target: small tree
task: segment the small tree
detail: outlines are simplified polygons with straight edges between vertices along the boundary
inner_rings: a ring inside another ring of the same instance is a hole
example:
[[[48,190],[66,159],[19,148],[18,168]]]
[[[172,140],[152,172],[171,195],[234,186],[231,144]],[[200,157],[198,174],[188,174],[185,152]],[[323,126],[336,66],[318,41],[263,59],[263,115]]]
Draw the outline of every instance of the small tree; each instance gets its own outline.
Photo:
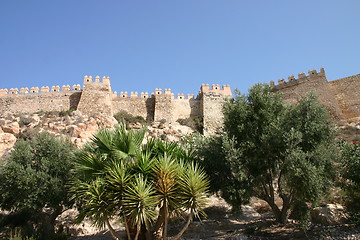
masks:
[[[167,227],[170,216],[175,214],[180,215],[185,211],[189,212],[188,218],[184,226],[174,238],[178,240],[185,231],[194,217],[199,217],[203,212],[201,208],[205,207],[208,185],[207,175],[191,160],[193,156],[175,143],[170,143],[159,140],[149,140],[146,145],[141,145],[146,130],[137,131],[129,130],[123,124],[114,130],[102,130],[96,134],[89,145],[83,149],[82,155],[77,161],[76,173],[77,178],[73,185],[74,196],[78,203],[80,212],[78,218],[79,222],[88,216],[98,227],[108,227],[114,239],[120,238],[109,223],[111,219],[119,216],[125,225],[128,237],[138,239],[141,233],[145,233],[147,238],[151,238],[152,223],[154,223],[154,234],[157,239],[167,239]]]
[[[352,144],[341,143],[341,153],[340,178],[342,181],[344,192],[344,198],[347,209],[349,212],[352,220],[357,223],[360,223],[360,162],[360,148],[358,142],[355,142]]]
[[[222,172],[215,171],[211,176],[213,181],[217,183],[225,199],[236,206],[248,200],[250,196],[255,196],[266,201],[270,206],[278,222],[285,223],[295,206],[305,207],[307,203],[316,203],[329,187],[333,175],[332,166],[335,148],[332,127],[325,109],[317,103],[316,99],[312,94],[304,98],[297,104],[286,105],[279,94],[273,93],[268,85],[256,85],[249,90],[249,95],[241,95],[237,91],[234,99],[226,103],[224,109],[224,125],[225,135],[218,139],[218,144],[211,144],[212,149],[217,147],[220,154],[216,154],[207,159],[205,154],[205,165],[214,164],[214,157],[218,155],[217,161],[225,163],[215,163],[222,166]],[[281,198],[282,202],[281,208],[276,203],[276,198]],[[233,188],[226,182],[218,182],[224,180],[229,180]]]
[[[56,217],[65,209],[71,205],[68,196],[68,190],[66,186],[71,176],[71,171],[75,157],[75,147],[69,142],[44,133],[35,135],[32,139],[20,140],[15,144],[14,149],[4,165],[0,167],[0,207],[5,210],[9,211],[13,214],[20,214],[23,222],[31,221],[35,223],[40,233],[39,239],[48,239],[54,232],[54,226]]]

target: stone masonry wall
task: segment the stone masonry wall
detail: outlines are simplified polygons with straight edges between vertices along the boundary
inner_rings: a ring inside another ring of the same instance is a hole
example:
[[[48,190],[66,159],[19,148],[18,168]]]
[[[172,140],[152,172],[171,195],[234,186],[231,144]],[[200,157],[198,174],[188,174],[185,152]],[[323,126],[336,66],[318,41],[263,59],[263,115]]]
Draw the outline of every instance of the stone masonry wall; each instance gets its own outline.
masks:
[[[175,122],[180,119],[185,119],[199,117],[205,119],[203,124],[207,134],[213,133],[222,120],[222,98],[226,95],[231,95],[231,91],[229,86],[225,86],[221,89],[219,85],[213,85],[211,90],[208,85],[203,85],[197,98],[194,98],[194,94],[178,94],[176,99],[170,89],[156,89],[149,98],[148,92],[139,94],[136,92],[131,92],[129,97],[127,92],[112,92],[109,77],[104,77],[101,79],[97,75],[94,80],[91,76],[85,76],[82,91],[80,91],[80,85],[74,85],[70,91],[70,86],[64,86],[61,92],[59,86],[53,86],[50,91],[50,87],[34,88],[20,88],[20,94],[18,89],[0,89],[0,110],[4,113],[32,113],[40,111],[63,111],[71,109],[78,110],[87,116],[99,114],[99,113],[111,116],[120,111],[125,111],[135,116],[141,116],[146,119],[158,121]],[[205,99],[200,99],[205,95]]]
[[[203,84],[200,91],[201,93],[201,105],[200,103],[203,120],[203,134],[206,136],[212,135],[218,133],[223,125],[223,119],[224,117],[222,112],[223,106],[225,99],[232,96],[231,91],[229,85],[224,85],[222,90],[219,85],[212,85],[211,89],[208,84]]]
[[[197,117],[201,117],[200,104],[200,99],[194,99],[194,94],[188,94],[185,98],[185,94],[178,94],[177,98],[174,98],[174,94],[171,91],[171,89],[166,89],[163,91],[157,88],[153,96],[155,99],[155,105],[154,120],[157,121],[165,120],[168,122],[174,122],[180,119],[185,119]]]
[[[349,119],[354,118],[360,116],[360,100],[359,102],[360,94],[360,74],[344,78],[329,82],[330,85],[334,92],[336,93],[335,96],[339,104],[345,119]]]
[[[101,113],[111,116],[119,111],[124,110],[133,115],[156,121],[165,120],[169,122],[174,122],[180,119],[199,117],[203,118],[204,135],[210,135],[219,130],[223,123],[222,106],[225,99],[231,97],[231,90],[229,85],[220,86],[215,84],[210,87],[206,84],[202,84],[199,94],[196,98],[189,93],[185,98],[184,94],[178,94],[176,99],[170,89],[155,89],[154,94],[141,93],[139,97],[137,92],[132,92],[128,97],[126,92],[120,92],[120,96],[112,92],[109,77],[103,77],[101,81],[98,75],[93,82],[92,76],[84,76],[84,88],[81,90],[80,85],[73,85],[71,90],[69,85],[63,85],[61,91],[59,86],[47,87],[40,87],[24,88],[0,89],[0,113],[4,114],[25,113],[33,113],[41,111],[59,111],[73,109],[78,110],[85,114],[89,115]],[[283,92],[286,102],[296,102],[310,91],[314,91],[318,95],[320,102],[326,106],[335,119],[348,119],[360,117],[360,74],[328,82],[323,68],[318,72],[312,69],[307,75],[303,73],[298,74],[298,79],[291,75],[287,81],[280,79],[277,85],[271,82],[274,91]]]
[[[112,98],[113,94],[111,90],[110,81],[110,77],[103,77],[101,82],[99,76],[96,77],[94,82],[91,76],[84,76],[84,85],[82,95],[77,109],[83,113],[87,115],[95,114],[104,114],[109,116],[113,116],[112,102]]]
[[[171,94],[171,89],[165,89],[163,93],[161,89],[156,89],[155,92],[155,99],[154,120],[157,121],[161,121],[165,120],[167,122],[173,122],[177,120],[174,116],[173,105],[174,94],[172,92]]]
[[[181,98],[173,99],[174,119],[178,120],[179,119],[185,119],[197,117],[201,117],[200,104],[200,100],[198,99],[194,99],[193,96],[189,98],[185,98],[187,99]]]
[[[112,105],[114,114],[121,111],[125,111],[132,114],[134,116],[140,116],[144,118],[145,119],[153,119],[154,111],[154,103],[155,99],[153,98],[138,98],[120,97],[116,97],[112,99]]]
[[[31,113],[43,111],[65,111],[71,109],[77,109],[78,104],[81,96],[81,91],[79,91],[80,86],[75,85],[77,90],[69,90],[54,92],[49,92],[19,93],[15,92],[6,94],[4,92],[0,97],[0,112],[4,114]]]
[[[308,71],[308,76],[304,73],[298,74],[297,80],[293,75],[289,77],[287,82],[283,79],[278,80],[278,85],[275,85],[273,81],[271,84],[274,92],[279,91],[284,94],[285,100],[290,103],[295,103],[297,102],[308,93],[312,91],[318,96],[320,103],[327,107],[331,115],[336,119],[343,119],[342,111],[336,99],[334,90],[327,81],[324,69],[322,67],[319,73],[315,70]]]

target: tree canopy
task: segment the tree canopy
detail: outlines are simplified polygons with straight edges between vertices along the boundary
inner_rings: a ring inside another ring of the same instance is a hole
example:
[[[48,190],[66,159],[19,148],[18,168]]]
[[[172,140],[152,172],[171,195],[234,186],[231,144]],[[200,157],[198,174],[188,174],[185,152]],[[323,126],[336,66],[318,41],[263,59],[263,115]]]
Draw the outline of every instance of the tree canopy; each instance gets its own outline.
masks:
[[[270,205],[278,222],[286,222],[291,211],[298,207],[306,209],[306,203],[316,203],[329,187],[331,183],[333,174],[333,165],[335,146],[332,124],[325,108],[318,103],[316,97],[312,94],[307,95],[296,104],[285,104],[280,94],[273,93],[268,85],[259,84],[252,87],[247,95],[242,95],[237,91],[234,98],[224,105],[224,132],[223,136],[208,140],[207,147],[202,152],[205,167],[209,174],[213,183],[216,183],[217,189],[212,190],[220,190],[225,199],[236,207],[248,200],[250,196],[256,196],[266,201]],[[276,205],[277,197],[283,201],[282,208]]]
[[[148,238],[167,239],[167,231],[169,218],[173,215],[182,215],[188,210],[187,220],[184,226],[173,239],[179,239],[185,231],[194,217],[198,217],[203,214],[202,208],[205,206],[209,183],[206,174],[194,163],[192,154],[177,144],[154,139],[148,140],[147,144],[142,145],[145,131],[126,130],[125,124],[121,124],[114,130],[101,130],[95,135],[90,144],[83,149],[81,156],[77,159],[76,176],[73,186],[74,197],[78,204],[80,213],[78,217],[79,222],[87,217],[100,227],[108,227],[114,239],[120,239],[119,235],[113,229],[109,220],[119,216],[125,226],[129,238],[138,239],[141,232]]]
[[[71,205],[69,198],[67,185],[71,177],[71,170],[73,166],[75,158],[75,147],[68,141],[43,133],[26,140],[21,139],[15,144],[14,149],[4,165],[0,167],[0,207],[13,213],[21,215],[22,220],[35,222],[42,231],[40,238],[44,239],[50,237],[47,234],[53,233],[53,227],[56,217],[67,207]]]

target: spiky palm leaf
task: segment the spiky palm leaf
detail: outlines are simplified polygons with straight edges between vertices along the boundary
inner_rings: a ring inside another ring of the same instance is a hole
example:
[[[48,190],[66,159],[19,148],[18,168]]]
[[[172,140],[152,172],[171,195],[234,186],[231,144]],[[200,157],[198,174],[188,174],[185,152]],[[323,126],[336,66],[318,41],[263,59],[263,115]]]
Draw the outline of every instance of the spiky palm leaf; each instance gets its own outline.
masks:
[[[112,146],[112,154],[117,157],[119,158],[123,158],[126,156],[134,156],[139,152],[141,151],[141,147],[146,131],[146,129],[144,128],[138,131],[130,130],[126,130],[126,128],[125,124],[121,124],[115,129],[114,134],[114,136]]]
[[[179,167],[178,161],[171,156],[173,155],[167,155],[165,152],[164,156],[159,156],[153,169],[154,179],[154,185],[156,190],[162,201],[167,203],[170,209],[174,209],[178,208],[179,201],[178,196],[178,191],[177,180],[181,169]]]
[[[107,156],[99,153],[83,152],[80,156],[76,161],[76,166],[75,173],[77,174],[78,178],[85,180],[91,180],[99,176],[100,175],[104,174],[104,169],[106,165],[107,160]]]
[[[135,173],[140,173],[147,177],[148,179],[150,178],[152,179],[153,168],[155,164],[155,159],[151,157],[151,153],[147,152],[142,152],[138,154],[138,155],[135,162],[134,163],[133,168]]]
[[[154,189],[141,174],[138,174],[128,186],[125,191],[123,203],[125,212],[128,218],[134,226],[139,226],[143,224],[149,229],[149,223],[151,223],[156,216],[155,208],[158,203],[158,198]]]
[[[132,175],[131,170],[129,166],[123,162],[113,161],[111,165],[109,164],[106,169],[107,173],[106,178],[107,182],[109,185],[110,190],[112,190],[115,199],[120,202],[122,201],[123,196],[125,189],[130,181],[132,177]]]
[[[179,187],[181,190],[181,196],[182,200],[181,205],[187,209],[192,211],[196,217],[200,217],[200,215],[205,215],[202,209],[206,206],[207,202],[208,195],[210,183],[208,178],[205,172],[195,163],[191,162],[186,164],[186,168],[179,177]]]
[[[76,218],[76,222],[80,223],[86,216],[93,221],[94,225],[100,228],[104,228],[111,217],[116,214],[117,208],[113,202],[108,193],[106,185],[103,179],[98,178],[90,183],[78,182],[78,185],[75,189],[77,198],[82,200],[81,212],[79,214]]]

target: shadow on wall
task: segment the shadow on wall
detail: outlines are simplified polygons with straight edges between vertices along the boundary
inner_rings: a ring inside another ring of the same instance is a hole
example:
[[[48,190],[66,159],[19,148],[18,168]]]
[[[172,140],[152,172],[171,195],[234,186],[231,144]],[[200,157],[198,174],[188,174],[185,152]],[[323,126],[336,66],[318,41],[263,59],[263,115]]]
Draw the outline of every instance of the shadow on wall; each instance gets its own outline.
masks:
[[[147,114],[146,119],[148,121],[153,121],[154,119],[155,102],[155,98],[147,98],[146,101],[146,110]]]
[[[77,110],[78,106],[81,96],[82,92],[76,92],[74,93],[69,96],[70,102],[70,106],[69,106],[70,108],[68,109],[73,110]]]

